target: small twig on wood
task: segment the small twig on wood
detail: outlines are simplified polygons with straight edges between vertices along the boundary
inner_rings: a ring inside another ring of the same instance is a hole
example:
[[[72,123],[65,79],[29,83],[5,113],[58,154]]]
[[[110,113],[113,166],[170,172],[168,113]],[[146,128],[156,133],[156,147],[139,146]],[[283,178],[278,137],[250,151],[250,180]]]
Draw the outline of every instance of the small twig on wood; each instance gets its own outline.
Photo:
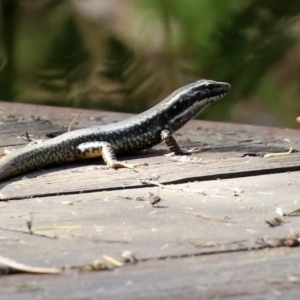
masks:
[[[72,269],[77,269],[82,272],[91,271],[110,270],[115,269],[115,268],[124,266],[125,262],[126,263],[130,261],[126,261],[122,262],[112,257],[107,255],[103,255],[102,258],[105,260],[98,260],[100,259],[95,260],[90,263],[83,265],[75,266],[71,266]]]
[[[284,138],[286,139],[283,140],[290,144],[290,149],[286,152],[272,153],[266,154],[265,153],[264,158],[271,157],[282,156],[291,154],[293,151],[293,146],[292,142],[288,139]]]
[[[30,213],[30,221],[29,219],[26,223],[28,229],[31,234],[33,234],[32,228],[33,220],[33,213]]]
[[[195,190],[186,188],[176,187],[178,186],[165,185],[155,181],[146,180],[140,179],[141,183],[144,184],[148,184],[152,185],[157,186],[163,189],[163,188],[168,189],[179,190],[181,191],[195,193],[205,195],[204,191],[199,190]]]
[[[300,234],[296,232],[293,232],[288,235],[282,238],[271,239],[263,238],[260,239],[256,241],[256,243],[262,245],[266,248],[288,247],[299,247],[300,245]]]
[[[116,196],[122,199],[131,200],[140,201],[144,201],[144,197],[142,196],[138,196],[134,198],[129,196]]]
[[[48,238],[53,239],[57,239],[57,236],[56,235],[52,235],[42,234],[37,232],[31,231],[20,230],[11,228],[3,227],[1,225],[0,230],[16,232],[30,235],[34,235],[36,236]]]
[[[284,220],[280,217],[275,217],[272,219],[266,219],[265,222],[267,224],[271,227],[275,227],[280,225],[284,223]]]
[[[0,264],[10,269],[14,272],[23,272],[27,273],[44,274],[56,274],[61,273],[61,270],[56,268],[50,268],[36,267],[24,264],[11,259],[0,255]],[[9,269],[7,273],[11,273],[11,271]]]
[[[300,208],[299,208],[297,209],[296,209],[288,213],[283,213],[283,216],[295,216],[299,215],[300,211]]]
[[[180,162],[181,164],[186,163],[201,163],[203,158],[193,157],[185,155],[183,156],[169,156],[170,159],[174,161]]]
[[[25,140],[26,141],[31,142],[33,140],[28,132],[27,131],[21,135],[21,139]]]
[[[268,283],[273,284],[283,284],[294,283],[299,284],[300,282],[300,278],[296,276],[288,275],[290,276],[286,276],[286,278],[281,278],[273,277],[267,278],[264,280]]]
[[[223,188],[231,191],[233,191],[234,196],[239,196],[244,192],[243,188],[237,187],[232,188],[226,187]]]
[[[116,243],[127,244],[131,241],[127,240],[113,240],[107,239],[97,236],[87,236],[77,235],[71,234],[72,237],[76,238],[80,238],[90,240],[96,243],[101,242],[111,244]]]
[[[65,230],[69,231],[77,229],[81,229],[83,227],[80,225],[72,225],[70,226],[47,226],[37,227],[36,226],[35,231],[39,231],[56,230]]]
[[[218,221],[222,222],[231,223],[238,223],[230,220],[229,220],[217,218],[211,217],[207,215],[200,213],[196,213],[188,211],[181,211],[182,214],[195,215],[193,216],[199,217],[205,219]]]
[[[153,206],[157,205],[155,204],[159,205],[157,204],[163,200],[159,197],[159,196],[149,192],[150,196],[149,197],[149,203]]]
[[[232,241],[233,242],[223,243],[219,243],[214,241],[204,242],[203,243],[189,242],[189,243],[193,245],[197,248],[211,248],[222,247],[232,245],[239,244],[247,242],[247,241],[245,238],[244,240]]]
[[[110,256],[106,255],[102,255],[102,258],[106,261],[111,264],[115,267],[121,267],[125,264],[124,263]]]
[[[79,112],[72,120],[68,127],[68,132],[70,132],[75,122],[79,117],[82,113],[83,112]]]

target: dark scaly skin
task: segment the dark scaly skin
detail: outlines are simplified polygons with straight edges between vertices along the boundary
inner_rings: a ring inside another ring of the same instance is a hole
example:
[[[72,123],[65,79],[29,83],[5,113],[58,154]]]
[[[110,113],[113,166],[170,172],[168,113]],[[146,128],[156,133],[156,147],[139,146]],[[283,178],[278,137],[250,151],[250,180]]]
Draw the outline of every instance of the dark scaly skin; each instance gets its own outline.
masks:
[[[210,81],[211,80],[200,80],[196,82],[183,87],[177,90],[161,102],[152,108],[138,115],[119,122],[102,126],[97,126],[68,132],[57,137],[35,145],[29,145],[13,152],[4,157],[0,161],[0,181],[15,175],[52,164],[58,163],[62,163],[75,160],[79,153],[77,146],[83,143],[97,141],[105,141],[110,143],[115,154],[128,153],[147,149],[161,142],[161,132],[166,129],[172,133],[180,128],[210,104],[224,97],[230,91],[230,85],[226,83]]]

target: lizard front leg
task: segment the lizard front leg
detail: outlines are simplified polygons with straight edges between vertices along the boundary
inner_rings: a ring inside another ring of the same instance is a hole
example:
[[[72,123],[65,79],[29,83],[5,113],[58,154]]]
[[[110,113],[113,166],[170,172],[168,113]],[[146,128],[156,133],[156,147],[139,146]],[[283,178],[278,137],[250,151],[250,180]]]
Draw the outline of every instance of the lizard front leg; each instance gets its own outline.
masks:
[[[104,161],[109,167],[117,169],[120,168],[129,168],[134,169],[132,168],[143,166],[147,166],[148,164],[147,163],[129,164],[127,162],[123,161],[118,161],[114,152],[113,148],[110,143],[102,141],[94,141],[96,142],[91,142],[83,143],[77,146],[76,148],[76,152],[75,159],[85,159],[98,157],[102,157]]]
[[[184,155],[201,152],[201,149],[199,148],[185,149],[180,147],[176,140],[173,136],[169,130],[163,130],[161,133],[161,137],[162,141],[164,141],[169,149],[172,153],[168,154],[169,155],[175,154],[178,155]]]

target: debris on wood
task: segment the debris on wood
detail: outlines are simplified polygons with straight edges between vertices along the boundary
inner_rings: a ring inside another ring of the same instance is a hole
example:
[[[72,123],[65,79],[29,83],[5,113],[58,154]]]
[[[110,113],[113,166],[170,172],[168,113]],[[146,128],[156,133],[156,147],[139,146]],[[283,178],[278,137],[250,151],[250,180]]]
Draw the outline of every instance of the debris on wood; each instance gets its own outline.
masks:
[[[17,262],[17,261],[11,259],[0,255],[0,274],[1,272],[1,265],[8,268],[5,269],[5,273],[7,274],[20,272],[24,273],[45,274],[57,274],[61,273],[61,269],[54,268],[50,268],[36,267]]]
[[[287,152],[273,153],[266,154],[265,153],[264,158],[273,157],[287,155],[291,154],[293,150],[293,146],[292,142],[288,139],[285,139],[283,140],[290,144],[290,148]]]
[[[107,264],[100,260],[94,260],[92,263],[76,267],[72,267],[75,268],[82,272],[95,271],[103,270],[107,270],[111,269],[107,266]]]
[[[188,242],[197,248],[216,248],[220,246],[220,243],[219,243],[215,241],[211,241],[207,242],[198,243],[194,242]]]
[[[149,180],[157,180],[161,177],[160,176],[154,173],[153,172],[150,176]]]
[[[128,200],[132,200],[133,198],[129,196],[118,196],[116,197]]]
[[[30,213],[30,221],[29,219],[26,223],[28,229],[31,234],[33,234],[32,228],[33,220],[33,215],[34,214]]]
[[[283,238],[277,239],[277,246],[294,247],[298,247],[300,244],[300,234],[298,233],[290,233],[288,236]]]
[[[277,209],[276,207],[276,213],[280,215],[282,218],[284,215],[282,208],[278,207]]]
[[[285,278],[267,278],[266,281],[267,283],[274,284],[281,284],[294,283],[298,283],[296,284],[300,283],[300,278],[296,276],[290,275]]]
[[[298,247],[300,244],[300,234],[298,233],[293,232],[286,236],[286,237],[269,240],[266,238],[261,239],[261,241],[265,247],[265,248],[288,247]]]
[[[288,213],[285,213],[282,215],[287,216],[296,216],[300,215],[300,208],[299,208],[297,209],[296,209]]]
[[[27,131],[21,135],[21,139],[22,139],[26,141],[30,142],[34,139],[32,139],[33,135],[30,135]]]
[[[289,216],[299,216],[300,214],[300,208],[295,209],[287,213],[283,212],[282,208],[279,207],[276,209],[276,213],[280,215],[281,217],[286,216],[284,217]]]
[[[18,120],[18,117],[12,114],[6,114],[8,115],[4,116],[4,120],[7,121],[14,121]]]
[[[144,197],[142,196],[138,196],[135,198],[128,196],[118,196],[116,197],[128,200],[133,200],[134,199],[136,201],[144,201]]]
[[[74,225],[72,226],[44,226],[35,228],[34,232],[39,231],[57,230],[65,230],[69,231],[77,229],[81,229],[83,227],[80,225]]]
[[[111,270],[117,267],[121,267],[125,264],[124,263],[117,260],[112,257],[107,255],[103,255],[102,258],[106,261],[98,260],[100,259],[95,260],[91,263],[85,265],[72,267],[74,268],[84,272],[89,271],[109,270]]]
[[[92,235],[84,236],[71,234],[71,236],[75,238],[79,238],[86,239],[92,241],[96,243],[102,242],[103,243],[113,244],[116,243],[127,244],[131,241],[127,240],[115,240],[104,238],[102,237],[104,236],[98,236]]]
[[[33,231],[21,230],[5,227],[2,227],[1,225],[0,230],[7,231],[16,232],[26,234],[33,235],[35,236],[48,238],[53,239],[57,239],[57,236],[56,235],[44,234]]]
[[[187,155],[184,155],[180,156],[168,156],[171,160],[179,162],[182,164],[185,163],[201,163],[203,158],[189,156]]]
[[[121,267],[125,264],[122,262],[117,260],[112,257],[107,255],[104,255],[102,256],[104,260],[111,264],[115,267]]]
[[[150,192],[149,191],[150,196],[149,197],[149,203],[153,206],[154,206],[163,200],[159,197],[160,196],[154,194]]]
[[[52,124],[52,121],[48,119],[48,117],[46,115],[38,116],[31,115],[32,120],[35,121],[42,121],[44,123]]]
[[[62,201],[61,204],[68,205],[73,205],[75,204],[71,201]]]
[[[271,227],[275,227],[280,225],[285,221],[280,217],[274,217],[273,219],[267,220],[266,218],[265,222]]]
[[[214,241],[210,241],[201,243],[197,243],[191,242],[189,243],[193,245],[197,248],[212,248],[223,247],[224,250],[224,246],[234,245],[239,244],[239,245],[243,243],[247,242],[247,240],[240,240],[238,241],[234,241],[226,243],[221,243]]]
[[[160,187],[161,188],[177,190],[187,192],[195,193],[199,194],[206,195],[204,191],[202,190],[197,190],[186,188],[182,188],[177,186],[169,185],[165,185],[155,181],[146,180],[140,179],[141,183],[144,184],[148,184]]]
[[[73,126],[76,121],[80,116],[82,113],[83,112],[79,112],[72,120],[69,125],[68,128],[68,132],[70,132],[71,131]]]
[[[236,188],[238,189],[233,190],[234,194],[234,196],[239,196],[243,193],[243,189],[242,189]]]
[[[233,191],[234,196],[239,196],[244,192],[243,188],[237,187],[230,188],[226,187],[223,188]]]
[[[20,135],[22,136],[19,136],[16,138],[21,139],[25,141],[30,143],[27,144],[27,146],[39,144],[47,140],[43,139],[41,139],[38,135],[36,139],[34,134],[30,134],[27,132],[24,133]],[[13,150],[8,150],[10,151],[14,151],[17,149],[11,149]]]
[[[133,252],[129,250],[127,250],[123,252],[122,255],[121,255],[124,260],[125,263],[136,263],[138,260],[135,256]]]
[[[188,211],[181,211],[180,213],[184,214],[191,215],[202,218],[202,219],[218,221],[222,222],[231,223],[238,223],[229,219],[231,218],[228,217],[225,217],[221,219],[220,218],[216,218],[209,216],[205,214],[200,213],[196,213]]]

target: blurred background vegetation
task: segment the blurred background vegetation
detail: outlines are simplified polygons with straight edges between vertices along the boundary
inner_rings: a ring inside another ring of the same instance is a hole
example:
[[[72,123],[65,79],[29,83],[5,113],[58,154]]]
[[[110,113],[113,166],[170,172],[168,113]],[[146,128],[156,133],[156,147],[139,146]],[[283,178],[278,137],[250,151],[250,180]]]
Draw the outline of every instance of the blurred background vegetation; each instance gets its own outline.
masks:
[[[213,120],[275,126],[297,127],[295,119],[300,113],[300,1],[294,0],[152,0],[0,0],[0,7],[0,100],[91,108],[138,113],[157,103],[175,89],[190,82],[203,78],[229,82],[233,86],[230,95],[206,111],[201,117]]]

